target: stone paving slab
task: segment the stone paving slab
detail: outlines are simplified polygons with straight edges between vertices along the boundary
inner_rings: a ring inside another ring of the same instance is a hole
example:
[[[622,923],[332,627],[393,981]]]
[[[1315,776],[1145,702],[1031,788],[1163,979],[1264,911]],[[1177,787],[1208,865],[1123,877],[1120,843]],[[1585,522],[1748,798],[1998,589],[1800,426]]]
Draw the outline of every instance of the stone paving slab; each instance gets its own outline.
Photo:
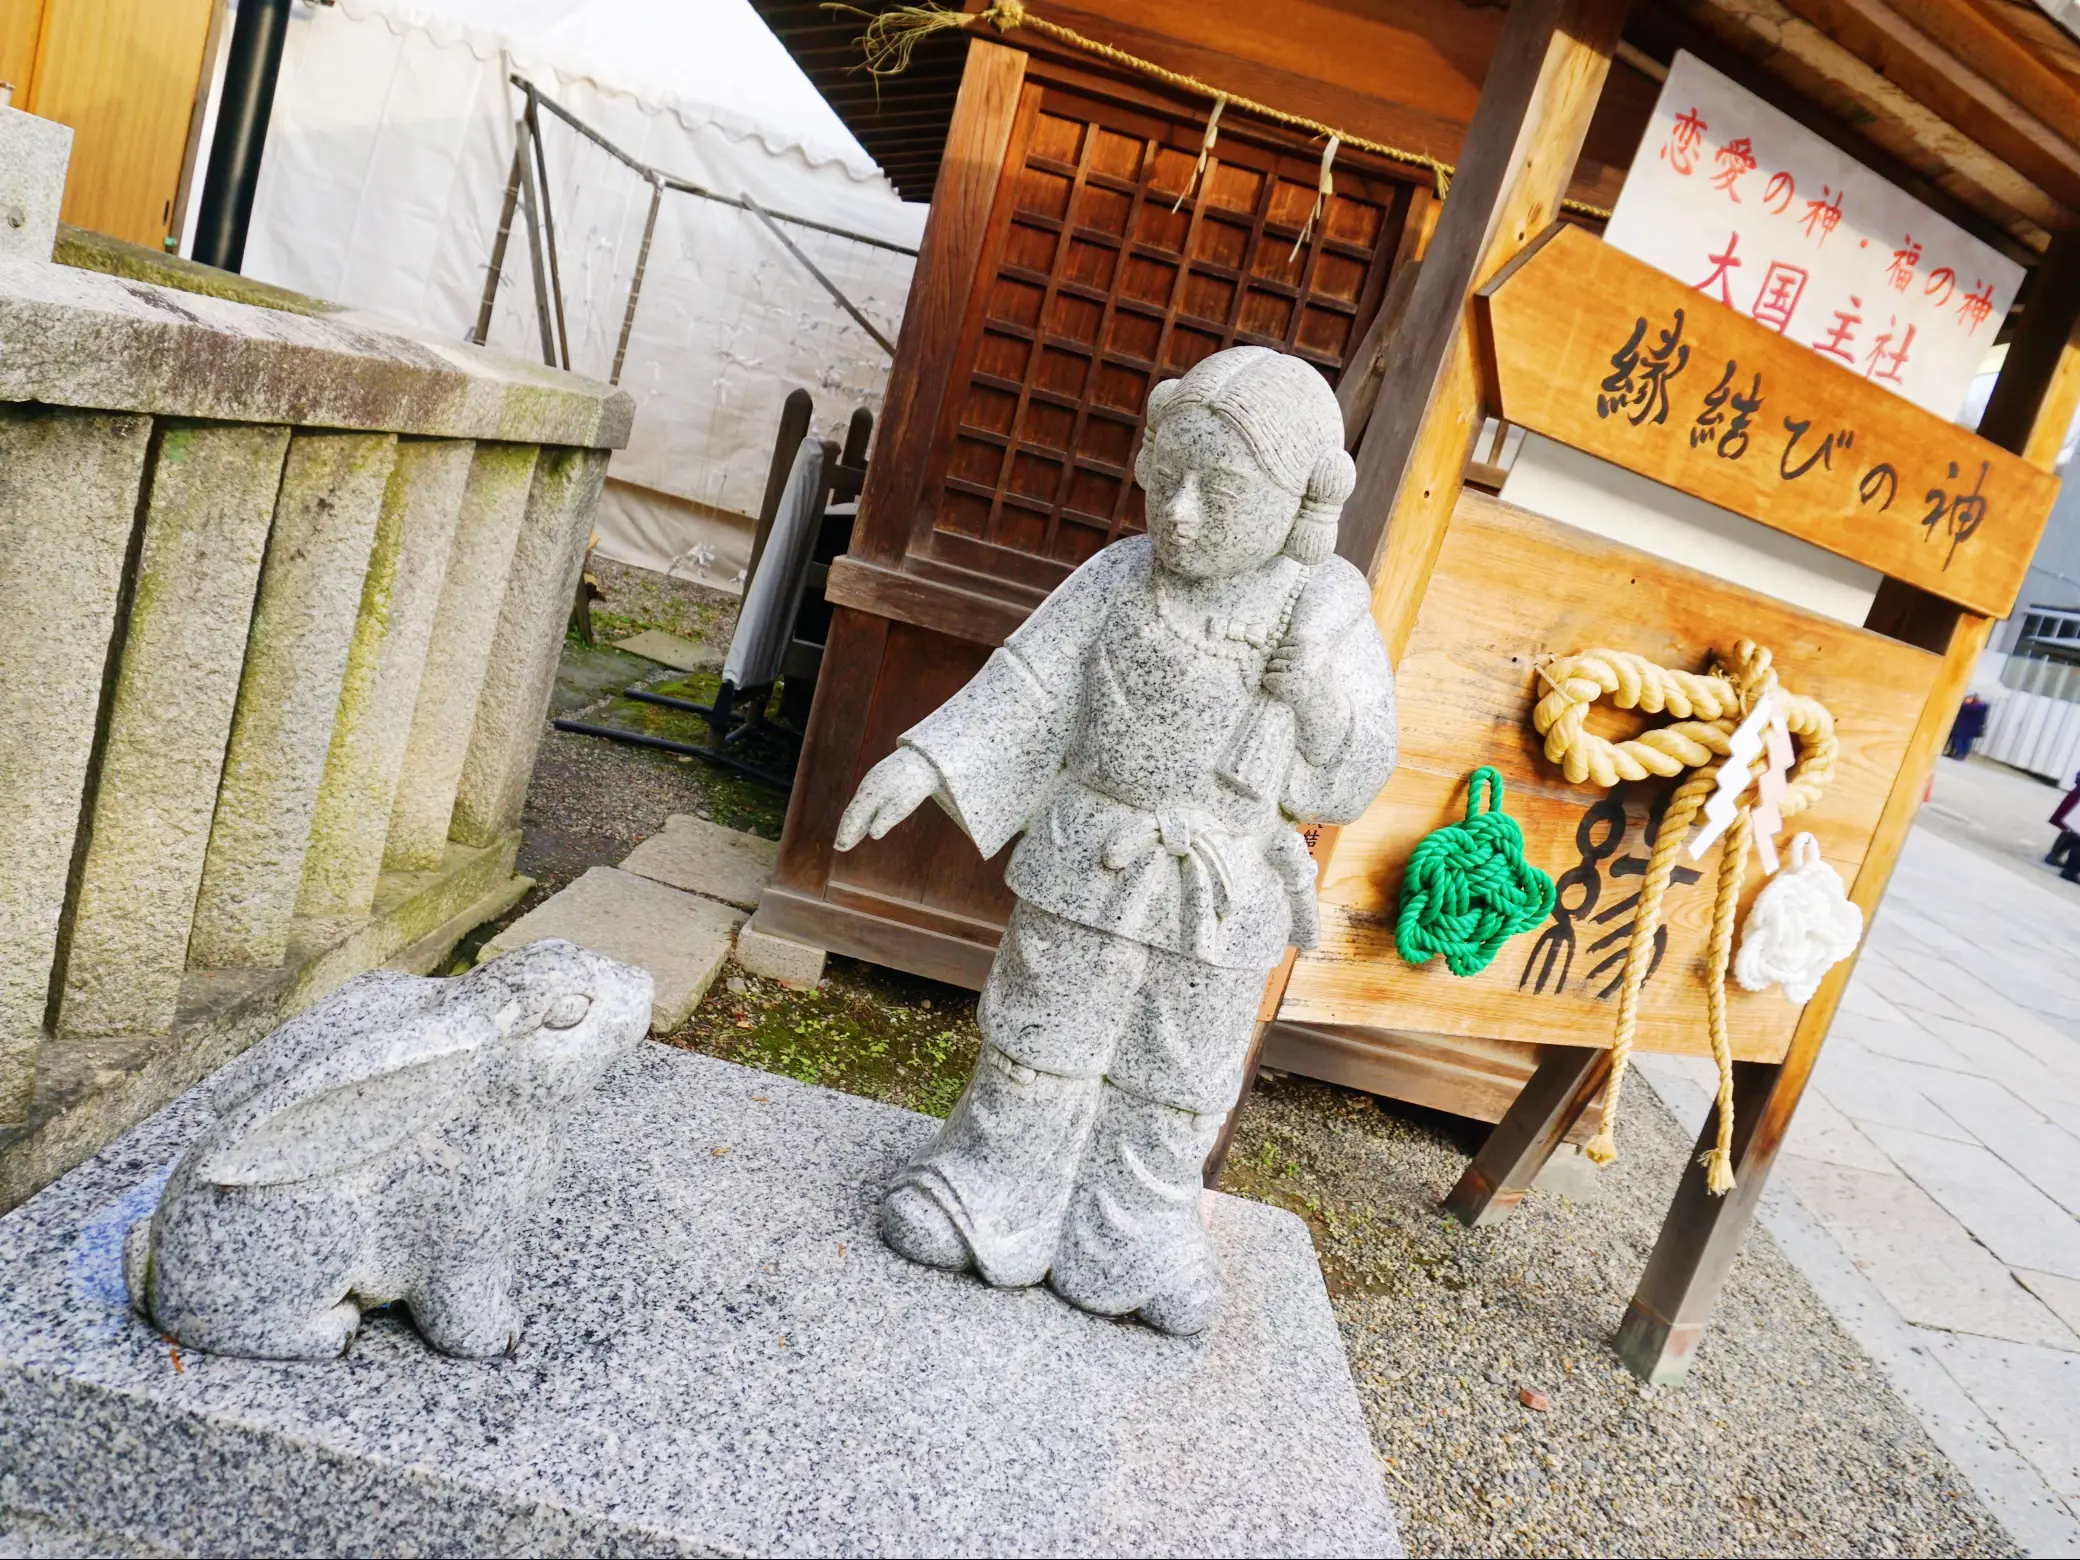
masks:
[[[2080,899],[2037,859],[2051,836],[2037,809],[2047,814],[2056,793],[1979,765],[1940,765],[1936,796],[1955,805],[1930,810],[1909,838],[1791,1132],[1764,1219],[2018,1539],[2035,1554],[2080,1553],[2080,1491],[2071,1478],[2080,1441],[2080,913]],[[1704,1120],[1710,1090],[1689,1059],[1653,1057],[1642,1068],[1691,1125]]]
[[[2080,1495],[2080,1418],[2072,1407],[2080,1397],[2080,1355],[2060,1350],[2007,1343],[1964,1335],[1942,1334],[1928,1337],[1947,1370],[1960,1381],[2057,1493],[2069,1500]]]
[[[2080,1341],[2047,1307],[2014,1281],[2006,1266],[1984,1248],[1935,1198],[1906,1178],[1788,1159],[1784,1166],[1787,1185],[1906,1321],[1921,1325],[2067,1349],[2080,1347]]]
[[[543,938],[561,938],[651,972],[654,982],[652,1032],[667,1033],[681,1025],[708,990],[729,953],[743,914],[730,907],[614,867],[597,866],[489,940],[479,954],[479,963]]]
[[[641,843],[621,864],[622,870],[749,911],[755,910],[762,892],[777,865],[778,842],[730,829],[691,814],[673,814],[666,819],[664,829]]]
[[[557,1188],[520,1249],[524,1332],[511,1358],[484,1363],[433,1356],[399,1318],[374,1317],[342,1361],[279,1363],[172,1354],[124,1304],[118,1261],[123,1230],[151,1206],[168,1162],[205,1120],[201,1090],[182,1098],[0,1224],[0,1505],[187,1553],[992,1554],[1398,1554],[1402,1551],[1307,1228],[1290,1212],[1213,1193],[1201,1205],[1231,1289],[1210,1332],[1189,1341],[1074,1311],[1043,1290],[1004,1291],[902,1262],[874,1234],[880,1188],[936,1127],[928,1118],[657,1045],[644,1045],[610,1075],[574,1120]]]
[[[638,634],[612,642],[614,648],[631,653],[680,671],[689,673],[717,669],[723,664],[724,656],[720,650],[659,629],[646,629]]]

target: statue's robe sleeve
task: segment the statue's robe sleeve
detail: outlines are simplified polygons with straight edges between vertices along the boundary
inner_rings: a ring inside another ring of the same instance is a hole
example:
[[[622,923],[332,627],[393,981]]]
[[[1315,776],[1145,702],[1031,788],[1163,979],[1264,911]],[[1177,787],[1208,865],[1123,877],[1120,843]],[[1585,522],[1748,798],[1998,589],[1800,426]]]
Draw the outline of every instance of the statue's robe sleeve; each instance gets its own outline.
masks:
[[[899,740],[929,761],[940,779],[935,797],[986,857],[994,856],[1038,814],[1064,764],[1082,706],[1083,664],[1117,591],[1132,577],[1147,575],[1149,544],[1144,536],[1116,542],[1079,567],[988,660],[966,686]]]
[[[1333,557],[1317,568],[1295,609],[1290,638],[1310,648],[1311,659],[1343,705],[1344,721],[1314,753],[1298,743],[1287,776],[1280,809],[1299,822],[1345,824],[1358,819],[1391,774],[1397,758],[1397,730],[1392,667],[1371,614],[1370,593],[1362,574],[1345,560]]]

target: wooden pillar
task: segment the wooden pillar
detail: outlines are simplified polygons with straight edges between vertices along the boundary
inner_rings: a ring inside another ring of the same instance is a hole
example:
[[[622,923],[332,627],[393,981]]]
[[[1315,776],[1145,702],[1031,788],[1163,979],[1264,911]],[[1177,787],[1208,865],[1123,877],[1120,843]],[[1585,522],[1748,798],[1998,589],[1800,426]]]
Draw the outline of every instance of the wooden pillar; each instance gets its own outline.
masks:
[[[1400,657],[1462,484],[1463,470],[1484,415],[1472,312],[1472,295],[1557,216],[1603,85],[1626,9],[1625,0],[1517,0],[1492,61],[1460,161],[1407,303],[1404,325],[1389,345],[1380,387],[1357,454],[1357,485],[1345,509],[1338,552],[1367,571],[1374,588],[1374,611],[1392,658]]]
[[[1683,1378],[1751,1221],[1854,966],[1853,959],[1836,966],[1803,1011],[1784,1063],[1736,1065],[1734,1161],[1737,1189],[1721,1198],[1709,1195],[1698,1158],[1688,1160],[1669,1214],[1617,1337],[1618,1352],[1635,1374],[1655,1384]],[[2022,324],[1981,424],[1980,433],[2049,471],[2080,401],[2080,237],[2061,234],[2024,288]],[[1868,920],[1875,914],[1941,748],[1990,632],[1992,621],[1888,580],[1872,610],[1871,625],[1942,652],[1945,662],[1908,744],[1908,749],[1850,894]],[[1715,1138],[1715,1121],[1708,1119],[1698,1140],[1700,1154]]]
[[[1598,1048],[1548,1046],[1536,1070],[1446,1199],[1445,1209],[1471,1228],[1497,1223],[1518,1205],[1559,1143],[1610,1078],[1611,1051]]]
[[[1374,613],[1391,659],[1399,662],[1463,482],[1464,468],[1484,415],[1472,314],[1474,293],[1558,215],[1605,79],[1630,0],[1516,0],[1488,72],[1459,164],[1432,228],[1427,208],[1411,206],[1405,284],[1390,292],[1367,338],[1352,356],[1353,377],[1339,397],[1348,429],[1362,413],[1365,428],[1356,445],[1357,484],[1343,514],[1338,552],[1369,573]],[[1268,981],[1263,1011],[1275,1016],[1294,966],[1289,957]],[[1318,831],[1312,852],[1324,876],[1341,832],[1333,827]],[[1235,1124],[1233,1115],[1207,1167],[1208,1185],[1216,1178]],[[1237,1115],[1252,1086],[1265,1025],[1260,1022]]]

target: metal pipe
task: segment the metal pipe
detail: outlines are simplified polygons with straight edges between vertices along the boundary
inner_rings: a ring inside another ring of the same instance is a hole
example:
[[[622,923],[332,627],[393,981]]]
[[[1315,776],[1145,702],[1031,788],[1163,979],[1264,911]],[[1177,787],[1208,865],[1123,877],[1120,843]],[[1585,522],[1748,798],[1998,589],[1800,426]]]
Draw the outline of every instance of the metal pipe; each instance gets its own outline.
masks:
[[[613,363],[608,382],[617,386],[625,360],[658,216],[663,192],[661,183],[653,175],[651,179],[651,197],[637,261],[631,283]]]
[[[527,79],[516,74],[510,81],[578,133],[646,179],[661,183],[668,189],[745,210],[751,209],[746,201],[720,194],[642,163],[547,96],[543,96]],[[917,259],[918,249],[774,209],[768,214],[776,220],[850,240]]]
[[[623,690],[623,696],[636,701],[710,717],[716,714],[715,706],[634,687]]]
[[[497,290],[500,284],[512,224],[520,196],[525,155],[524,144],[516,138],[515,156],[504,198],[477,321],[470,338],[478,346],[484,345],[492,322]]]
[[[527,123],[523,118],[517,128],[522,180],[522,198],[528,234],[530,265],[545,364],[553,368],[557,365],[556,346],[549,306],[545,264],[542,252],[533,160],[526,155]]]
[[[895,346],[808,257],[779,227],[773,217],[747,195],[742,200],[743,207],[753,213],[840,306],[892,359],[895,355]]]
[[[539,182],[537,191],[547,252],[549,284],[553,300],[562,368],[569,372],[571,365],[567,327],[560,281],[560,270],[545,151],[536,110],[538,95],[530,88],[526,117]]]
[[[194,260],[233,272],[241,269],[290,13],[291,0],[239,0],[198,221]]]
[[[552,723],[556,730],[600,737],[633,745],[648,747],[700,759],[762,781],[785,792],[791,791],[792,779],[749,763],[729,754],[643,733],[557,717]]]

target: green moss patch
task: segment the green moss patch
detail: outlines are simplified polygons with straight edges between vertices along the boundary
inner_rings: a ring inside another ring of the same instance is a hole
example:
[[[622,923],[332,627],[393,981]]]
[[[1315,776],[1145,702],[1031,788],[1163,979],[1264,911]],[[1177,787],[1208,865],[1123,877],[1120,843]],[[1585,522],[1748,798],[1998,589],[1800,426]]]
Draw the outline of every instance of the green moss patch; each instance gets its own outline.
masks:
[[[951,1111],[973,1066],[981,1044],[973,993],[851,960],[833,958],[824,984],[813,992],[796,991],[748,974],[733,964],[668,1043],[809,1083],[942,1117]]]

